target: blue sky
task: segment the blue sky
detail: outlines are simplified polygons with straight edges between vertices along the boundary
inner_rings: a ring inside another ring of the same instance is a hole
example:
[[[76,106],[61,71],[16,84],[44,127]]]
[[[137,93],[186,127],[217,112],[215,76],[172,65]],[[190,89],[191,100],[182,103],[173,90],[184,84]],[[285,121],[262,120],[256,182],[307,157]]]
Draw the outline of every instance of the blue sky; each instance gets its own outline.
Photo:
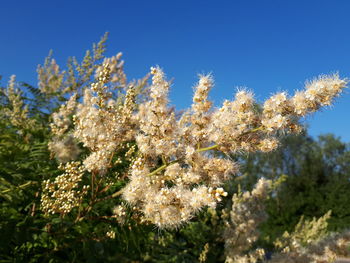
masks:
[[[191,105],[192,88],[197,79],[197,74],[212,72],[216,85],[210,96],[218,106],[225,99],[231,99],[237,86],[245,86],[254,91],[258,100],[262,101],[274,92],[301,89],[305,81],[321,74],[339,72],[341,76],[350,77],[350,1],[342,0],[274,1],[270,0],[214,1],[168,0],[158,1],[125,0],[73,1],[30,1],[2,0],[0,8],[0,75],[4,76],[3,84],[11,74],[16,74],[19,80],[37,84],[36,69],[51,49],[59,64],[64,65],[68,56],[75,56],[81,58],[93,42],[97,42],[106,31],[110,32],[107,55],[113,55],[121,51],[125,60],[125,68],[129,78],[138,78],[146,74],[151,66],[159,65],[174,82],[171,93],[171,101],[179,110]],[[348,90],[331,108],[315,114],[307,119],[312,135],[331,132],[350,142],[350,94]]]

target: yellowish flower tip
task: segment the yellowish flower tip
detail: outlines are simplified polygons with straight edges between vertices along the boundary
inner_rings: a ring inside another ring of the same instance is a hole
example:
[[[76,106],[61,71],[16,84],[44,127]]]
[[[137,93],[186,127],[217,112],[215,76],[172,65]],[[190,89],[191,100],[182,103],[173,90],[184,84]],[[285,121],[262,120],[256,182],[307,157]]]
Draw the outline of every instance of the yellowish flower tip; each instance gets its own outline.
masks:
[[[158,68],[156,67],[151,67],[150,71],[151,69],[151,74],[154,75],[158,72]]]

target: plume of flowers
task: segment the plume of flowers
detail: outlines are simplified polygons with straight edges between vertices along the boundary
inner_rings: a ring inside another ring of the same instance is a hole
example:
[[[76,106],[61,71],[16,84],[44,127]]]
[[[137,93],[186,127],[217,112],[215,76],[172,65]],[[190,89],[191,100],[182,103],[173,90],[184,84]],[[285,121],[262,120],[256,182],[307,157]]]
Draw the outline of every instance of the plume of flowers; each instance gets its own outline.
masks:
[[[76,114],[73,116],[74,120],[74,137],[78,140],[83,143],[83,146],[89,149],[91,153],[84,161],[85,168],[89,171],[94,171],[104,173],[110,166],[110,161],[116,149],[124,142],[130,141],[135,137],[134,120],[133,112],[135,105],[135,98],[136,94],[132,85],[127,89],[125,99],[123,103],[119,105],[111,98],[112,94],[106,85],[110,80],[110,69],[107,63],[100,72],[96,81],[91,84],[91,89],[86,89],[84,95],[83,102],[77,106]]]
[[[228,153],[261,151],[266,152],[274,150],[278,145],[278,135],[282,132],[296,132],[300,130],[299,119],[307,114],[329,104],[346,87],[347,81],[342,79],[337,75],[323,76],[306,85],[306,90],[297,92],[292,98],[285,93],[275,94],[261,106],[254,99],[253,93],[243,89],[237,92],[232,101],[225,101],[220,108],[213,108],[208,96],[214,82],[211,75],[201,75],[195,87],[192,107],[179,118],[174,109],[169,107],[168,93],[171,85],[159,67],[150,68],[152,77],[148,99],[136,105],[136,89],[133,85],[122,84],[126,94],[120,99],[115,91],[113,74],[118,74],[118,83],[124,83],[125,77],[120,70],[117,57],[113,59],[106,59],[104,64],[96,71],[95,80],[84,92],[82,102],[76,102],[71,134],[90,152],[83,161],[84,169],[103,179],[110,168],[118,164],[112,162],[115,153],[121,149],[125,143],[135,142],[136,154],[131,164],[125,172],[127,183],[123,189],[111,195],[111,199],[121,196],[142,214],[145,220],[153,223],[162,228],[175,228],[188,221],[201,209],[208,206],[214,208],[227,194],[223,188],[224,183],[238,173],[238,163],[225,157]],[[66,121],[58,122],[54,127],[64,130],[67,126]],[[225,154],[219,155],[213,154],[214,150]]]
[[[196,85],[193,106],[177,121],[173,111],[167,107],[168,102],[167,95],[170,84],[165,79],[164,74],[160,68],[152,68],[151,100],[141,105],[137,114],[140,129],[136,136],[136,140],[141,156],[130,170],[130,182],[123,191],[123,197],[129,202],[139,207],[150,221],[161,227],[171,228],[176,227],[189,220],[197,211],[206,206],[213,207],[227,194],[220,186],[238,171],[238,164],[228,159],[215,157],[206,151],[218,150],[224,153],[242,151],[261,151],[266,152],[274,150],[278,145],[277,131],[298,132],[298,121],[302,114],[296,114],[292,104],[293,98],[288,98],[286,93],[283,105],[290,105],[288,110],[281,109],[281,102],[269,106],[269,116],[266,109],[267,101],[261,110],[254,100],[252,93],[244,90],[238,92],[233,101],[225,101],[222,107],[218,109],[211,109],[211,103],[208,99],[208,93],[213,84],[211,76],[200,76],[200,82]],[[328,78],[322,77],[317,82],[327,86],[327,89],[318,89],[319,93],[333,94],[328,99],[335,97],[346,85],[346,81],[342,80],[336,75]],[[266,122],[279,116],[284,120],[282,125],[267,125]],[[308,106],[309,113],[322,105],[317,101],[312,108]],[[277,101],[274,95],[269,101]],[[333,93],[329,92],[330,87],[334,87]],[[309,85],[305,93],[310,89]],[[161,160],[162,166],[158,165]]]
[[[120,51],[118,54],[109,58],[105,58],[103,61],[101,66],[97,67],[95,74],[95,78],[99,78],[98,77],[100,73],[104,69],[103,65],[108,65],[109,68],[110,80],[113,83],[119,83],[122,87],[126,85],[127,84],[126,77],[126,76],[123,69],[124,61],[121,60],[122,54]]]
[[[41,92],[47,94],[52,94],[61,90],[63,86],[64,82],[64,80],[65,72],[61,72],[59,65],[56,63],[55,59],[51,58],[52,53],[51,51],[49,55],[45,60],[45,62],[43,66],[39,65],[37,69],[38,77],[38,85],[40,89]]]
[[[9,119],[11,124],[17,127],[22,128],[29,128],[33,124],[34,120],[29,119],[27,115],[28,115],[28,105],[24,105],[22,96],[23,94],[21,90],[17,87],[16,76],[12,75],[4,92],[7,98],[9,103],[9,107],[3,109],[3,114]]]
[[[76,93],[71,96],[67,102],[61,105],[58,111],[53,113],[52,116],[53,121],[50,124],[51,131],[54,136],[60,137],[64,135],[69,128],[71,124],[71,115],[74,113],[77,102],[76,103],[77,98],[77,94]]]
[[[225,229],[224,233],[226,261],[228,263],[233,262],[250,263],[254,263],[263,258],[265,254],[264,250],[258,248],[253,251],[249,251],[254,243],[259,237],[258,227],[267,217],[264,203],[267,198],[267,196],[272,187],[272,182],[263,178],[258,181],[255,187],[251,192],[240,192],[233,195],[232,202],[232,208],[227,219],[225,221]]]
[[[49,142],[48,147],[54,157],[61,163],[65,163],[74,160],[76,160],[80,152],[80,150],[73,136],[69,132],[70,127],[72,124],[72,116],[76,109],[77,103],[77,94],[75,93],[65,103],[61,105],[58,111],[52,114],[52,122],[50,123],[51,133],[53,136],[52,140]]]

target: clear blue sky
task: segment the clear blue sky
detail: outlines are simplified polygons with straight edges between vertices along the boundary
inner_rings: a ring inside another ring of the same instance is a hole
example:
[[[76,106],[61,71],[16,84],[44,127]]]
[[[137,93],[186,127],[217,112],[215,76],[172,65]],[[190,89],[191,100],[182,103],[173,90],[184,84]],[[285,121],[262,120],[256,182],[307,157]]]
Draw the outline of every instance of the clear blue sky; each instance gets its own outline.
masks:
[[[2,83],[12,74],[17,74],[18,80],[36,84],[36,68],[52,48],[59,64],[64,65],[68,56],[82,57],[85,51],[107,31],[110,32],[107,55],[113,55],[120,51],[124,53],[125,68],[129,78],[139,78],[148,72],[150,66],[159,65],[163,68],[169,78],[175,78],[171,94],[172,103],[180,110],[191,104],[192,88],[198,73],[212,72],[215,78],[216,86],[211,95],[217,106],[226,98],[232,98],[236,86],[246,86],[254,91],[258,99],[262,101],[274,92],[287,90],[291,93],[296,89],[302,88],[305,80],[323,73],[339,72],[341,76],[350,77],[350,0],[316,1],[306,0],[275,1],[269,0],[243,1],[192,1],[188,0],[136,1],[131,0],[67,1],[3,0],[0,4],[0,73],[5,78]],[[333,107],[308,118],[311,135],[331,132],[350,142],[350,95],[348,91]]]

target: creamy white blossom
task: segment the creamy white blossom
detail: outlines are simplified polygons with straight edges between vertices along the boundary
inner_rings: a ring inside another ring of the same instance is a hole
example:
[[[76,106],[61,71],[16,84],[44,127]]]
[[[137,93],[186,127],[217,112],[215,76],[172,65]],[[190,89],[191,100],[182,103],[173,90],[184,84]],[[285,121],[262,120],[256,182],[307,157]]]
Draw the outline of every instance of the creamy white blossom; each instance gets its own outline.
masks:
[[[168,96],[171,85],[164,73],[159,67],[151,67],[151,78],[147,99],[136,105],[136,90],[133,85],[127,85],[120,55],[105,60],[104,64],[97,68],[94,82],[84,90],[82,101],[72,97],[53,117],[52,132],[58,136],[71,136],[86,149],[88,153],[83,161],[84,170],[91,173],[102,181],[109,169],[124,162],[120,158],[113,160],[114,156],[130,141],[135,145],[129,148],[123,159],[131,161],[131,165],[125,169],[124,178],[128,177],[126,186],[112,197],[121,196],[142,215],[144,221],[151,222],[162,228],[175,228],[190,220],[196,212],[206,207],[215,207],[227,194],[223,187],[224,183],[237,174],[239,169],[239,164],[226,156],[232,153],[242,152],[271,151],[278,147],[280,132],[296,132],[300,130],[299,119],[307,114],[331,103],[345,87],[348,81],[340,79],[338,75],[323,76],[308,84],[305,90],[297,92],[292,98],[285,92],[275,94],[261,105],[254,100],[254,94],[246,89],[238,90],[233,100],[226,100],[220,108],[213,108],[208,95],[214,84],[212,75],[201,75],[198,82],[195,86],[192,107],[179,116],[169,104]],[[116,83],[123,88],[125,94],[120,97],[116,96]],[[56,151],[62,144],[54,140],[50,147]],[[258,189],[264,188],[259,186],[250,195],[259,197]],[[247,212],[242,208],[237,213],[242,215]],[[220,151],[222,155],[214,155],[213,151]],[[248,221],[252,228],[256,224]],[[60,157],[69,156],[67,152]]]

